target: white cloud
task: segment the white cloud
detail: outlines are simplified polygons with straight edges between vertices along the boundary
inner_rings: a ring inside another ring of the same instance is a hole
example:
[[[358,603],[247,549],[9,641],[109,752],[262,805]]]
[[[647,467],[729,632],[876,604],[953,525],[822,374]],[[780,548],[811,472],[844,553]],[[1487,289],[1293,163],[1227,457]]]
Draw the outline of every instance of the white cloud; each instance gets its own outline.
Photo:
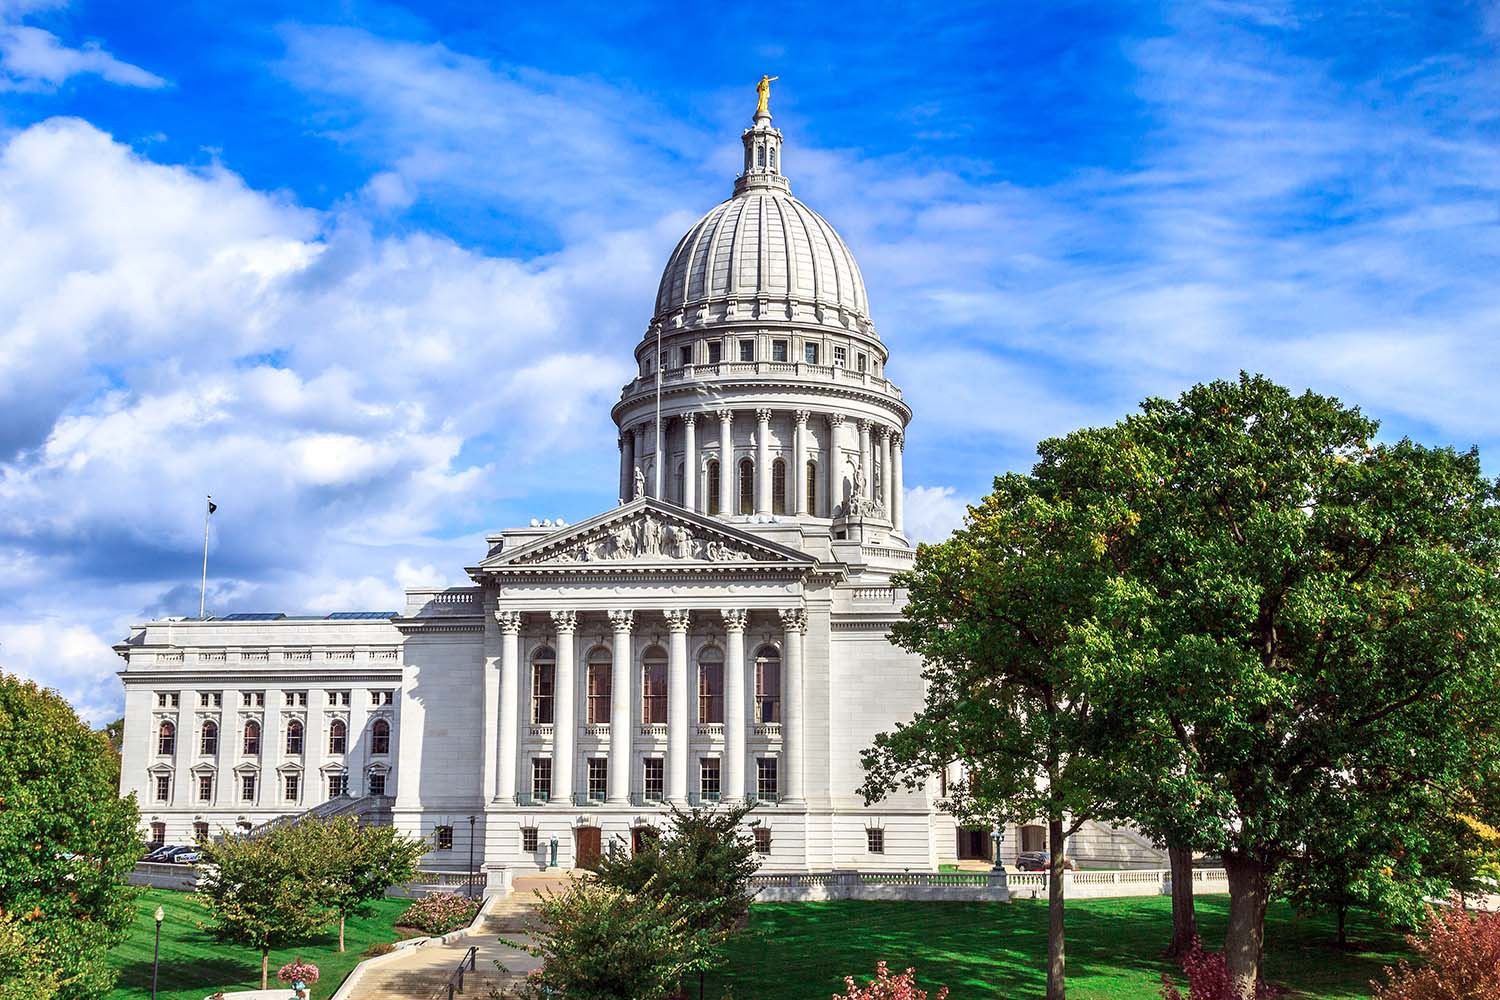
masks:
[[[122,699],[115,683],[101,683],[102,676],[123,666],[109,643],[87,626],[53,620],[20,624],[0,623],[0,669],[30,679],[55,690],[65,697],[86,721],[98,726],[119,716]]]
[[[903,511],[904,526],[908,536],[914,542],[939,542],[944,540],[956,529],[962,526],[970,501],[959,497],[954,487],[926,486],[914,486],[906,489]]]
[[[120,60],[91,40],[76,48],[66,46],[56,35],[40,28],[7,22],[7,16],[17,16],[41,5],[0,6],[0,92],[8,90],[52,90],[76,76],[98,76],[107,82],[122,86],[155,89],[168,85],[164,79],[140,67]]]

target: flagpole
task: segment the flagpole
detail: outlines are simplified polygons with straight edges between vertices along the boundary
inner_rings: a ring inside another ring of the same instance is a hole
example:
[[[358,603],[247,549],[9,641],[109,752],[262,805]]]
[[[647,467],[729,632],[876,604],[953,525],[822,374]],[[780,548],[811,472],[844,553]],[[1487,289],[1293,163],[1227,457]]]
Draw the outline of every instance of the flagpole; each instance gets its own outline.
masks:
[[[206,574],[208,555],[209,531],[209,522],[212,499],[210,494],[206,499],[203,545],[202,577],[200,591],[200,620],[204,618],[206,599]]]

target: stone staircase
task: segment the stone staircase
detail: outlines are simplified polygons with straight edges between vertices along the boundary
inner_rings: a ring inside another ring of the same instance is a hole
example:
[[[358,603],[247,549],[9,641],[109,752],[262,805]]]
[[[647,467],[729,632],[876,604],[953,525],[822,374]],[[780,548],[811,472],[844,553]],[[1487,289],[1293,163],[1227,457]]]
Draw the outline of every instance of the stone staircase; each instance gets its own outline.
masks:
[[[278,827],[311,818],[325,818],[342,815],[354,815],[367,825],[391,825],[393,799],[388,796],[368,796],[339,796],[301,812],[282,815],[259,825],[250,830],[248,835],[253,837]]]
[[[490,987],[514,983],[541,963],[523,950],[502,943],[501,938],[530,943],[526,930],[535,920],[538,894],[564,887],[572,875],[548,873],[516,877],[511,895],[492,903],[475,931],[448,944],[432,943],[409,950],[407,954],[369,969],[360,980],[355,992],[359,1000],[447,1000],[447,983],[471,946],[478,949],[475,971],[466,976],[464,997],[485,998]],[[495,967],[496,960],[507,969],[504,974]]]

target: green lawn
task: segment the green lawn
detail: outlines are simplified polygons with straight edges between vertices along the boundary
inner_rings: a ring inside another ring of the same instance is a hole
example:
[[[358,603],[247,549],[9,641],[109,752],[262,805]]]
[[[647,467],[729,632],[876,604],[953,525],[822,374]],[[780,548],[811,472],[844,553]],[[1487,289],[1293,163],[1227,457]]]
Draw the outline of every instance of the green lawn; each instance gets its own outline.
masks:
[[[160,904],[164,909],[158,1000],[201,1000],[216,989],[259,989],[259,953],[251,949],[218,943],[196,925],[208,919],[203,908],[186,893],[146,888],[136,902],[137,914],[129,938],[111,953],[111,963],[121,972],[116,987],[104,1000],[140,1000],[150,995],[154,930],[153,910]],[[410,905],[410,901],[384,899],[375,903],[371,916],[351,919],[346,929],[347,952],[337,952],[337,929],[299,945],[270,952],[272,985],[276,969],[299,956],[318,965],[323,976],[312,992],[315,997],[329,997],[362,957],[361,952],[372,943],[397,939],[392,923]]]
[[[853,974],[861,982],[873,976],[876,961],[884,959],[896,970],[915,965],[922,987],[950,986],[952,999],[998,998],[1028,1000],[1045,993],[1046,902],[1025,900],[1010,904],[842,902],[755,905],[747,932],[731,941],[728,968],[710,977],[705,996],[718,997],[730,985],[736,1000],[825,1000],[843,992],[842,976]],[[1177,971],[1156,957],[1170,936],[1170,900],[1163,897],[1071,901],[1068,906],[1069,1000],[1152,1000],[1159,996],[1161,972]],[[1268,915],[1267,978],[1292,990],[1291,996],[1326,998],[1368,997],[1370,980],[1405,951],[1401,936],[1351,916],[1351,951],[1336,950],[1330,920],[1296,917],[1286,904],[1275,904]],[[1227,918],[1227,896],[1199,897],[1199,926],[1211,948],[1221,941]]]

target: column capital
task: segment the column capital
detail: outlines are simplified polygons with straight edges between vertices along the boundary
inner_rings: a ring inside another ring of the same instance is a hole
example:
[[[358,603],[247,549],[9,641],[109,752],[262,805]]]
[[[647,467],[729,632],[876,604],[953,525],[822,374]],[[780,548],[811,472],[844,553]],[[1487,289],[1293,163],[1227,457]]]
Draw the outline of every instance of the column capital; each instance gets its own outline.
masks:
[[[887,425],[877,423],[874,427],[874,432],[875,436],[878,441],[883,441],[893,433]]]
[[[856,424],[861,434],[868,434],[873,423],[870,419],[861,417],[856,419]]]
[[[559,633],[572,633],[576,631],[577,623],[577,612],[572,610],[551,612],[551,619],[555,630]]]
[[[614,631],[618,633],[628,633],[633,626],[634,610],[610,610],[608,614],[611,625]]]
[[[806,631],[807,617],[805,609],[800,608],[779,609],[779,614],[785,631],[802,633]]]
[[[769,408],[758,408],[756,411],[756,417],[758,422],[763,425],[769,424],[773,414],[773,410]]]
[[[827,418],[830,425],[835,428],[841,427],[845,421],[845,415],[841,413],[829,413]]]
[[[893,428],[890,433],[892,446],[899,450],[904,450],[904,433]]]
[[[805,426],[808,422],[811,416],[811,411],[804,409],[799,409],[794,411],[793,415],[795,424],[799,426]]]
[[[732,422],[734,410],[728,408],[721,408],[715,411],[721,423],[727,424]]]
[[[680,415],[680,418],[684,425],[691,426],[695,424],[697,419],[698,414],[694,411],[690,411]]]
[[[519,634],[522,626],[522,613],[518,611],[506,610],[496,610],[494,615],[501,632],[508,634]]]
[[[670,633],[686,633],[691,625],[691,613],[686,610],[668,610],[664,612]]]
[[[748,611],[744,609],[723,609],[719,612],[723,618],[726,632],[744,632],[748,619]]]

